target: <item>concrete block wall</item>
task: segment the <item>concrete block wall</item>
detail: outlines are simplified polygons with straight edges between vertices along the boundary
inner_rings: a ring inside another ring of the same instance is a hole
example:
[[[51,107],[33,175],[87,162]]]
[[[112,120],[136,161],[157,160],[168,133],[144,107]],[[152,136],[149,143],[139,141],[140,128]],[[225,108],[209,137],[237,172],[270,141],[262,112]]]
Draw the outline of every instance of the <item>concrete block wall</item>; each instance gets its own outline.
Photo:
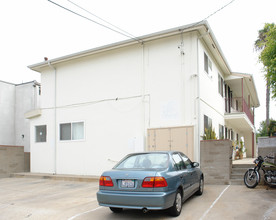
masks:
[[[258,140],[258,156],[260,156],[264,157],[268,155],[271,156],[275,157],[276,155],[276,137],[259,137]],[[276,163],[276,159],[272,160],[271,160],[268,162]]]
[[[6,146],[0,145],[0,177],[6,177],[10,175],[11,173],[24,172],[24,147],[22,146]]]
[[[217,184],[221,185],[226,184],[230,184],[230,178],[232,167],[232,142],[229,140],[205,140],[200,142],[200,167],[204,174],[205,182],[207,184]]]

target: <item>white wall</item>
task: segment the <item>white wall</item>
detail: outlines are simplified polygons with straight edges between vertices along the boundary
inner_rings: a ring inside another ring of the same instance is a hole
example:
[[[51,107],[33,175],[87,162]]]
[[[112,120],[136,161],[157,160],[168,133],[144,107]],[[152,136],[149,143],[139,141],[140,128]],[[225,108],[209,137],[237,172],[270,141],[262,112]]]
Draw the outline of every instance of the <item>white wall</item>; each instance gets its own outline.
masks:
[[[203,43],[199,40],[199,62],[200,84],[200,99],[201,97],[200,108],[201,113],[200,120],[200,132],[201,132],[200,136],[203,136],[204,132],[204,115],[205,115],[212,119],[212,125],[215,130],[217,137],[219,137],[219,124],[224,126],[224,117],[225,107],[224,109],[225,98],[220,95],[218,91],[218,72],[224,77],[224,74],[219,68],[214,58],[211,53]],[[207,74],[204,69],[204,52],[207,54],[212,63],[212,71]]]
[[[15,122],[14,118],[15,112],[15,85],[0,81],[0,145],[15,145]]]
[[[183,34],[183,55],[179,48],[182,40],[180,35],[145,43],[144,45],[135,45],[93,55],[55,66],[56,70],[56,78],[54,69],[50,68],[41,73],[42,89],[42,116],[32,120],[32,151],[32,172],[40,172],[89,175],[98,175],[104,170],[109,169],[127,153],[144,150],[145,146],[146,130],[151,127],[159,127],[193,125],[195,121],[196,80],[193,76],[196,72],[196,41],[193,34]],[[85,139],[80,141],[59,141],[59,123],[77,122],[83,120],[85,128]],[[34,143],[34,126],[47,124],[47,143]],[[56,116],[56,123],[54,119],[55,96],[57,101]],[[54,124],[56,124],[56,144],[55,141]],[[55,94],[55,77],[57,90]],[[52,164],[56,164],[53,168]]]
[[[31,83],[20,84],[15,86],[15,145],[20,146],[24,146],[24,152],[30,152],[30,123],[28,119],[25,119],[24,114],[29,111],[35,109],[39,107],[39,87],[33,82],[29,82]]]
[[[39,172],[88,175],[100,175],[103,170],[110,169],[115,163],[128,153],[138,151],[143,151],[145,147],[146,132],[147,128],[154,128],[176,126],[195,126],[195,154],[199,153],[198,141],[203,134],[203,114],[211,117],[218,136],[219,124],[224,125],[224,99],[218,92],[218,66],[204,44],[197,40],[197,33],[187,33],[147,42],[143,45],[134,45],[92,55],[56,65],[56,76],[53,68],[44,69],[41,74],[42,88],[42,116],[32,120],[31,132],[32,172]],[[85,139],[80,141],[59,141],[59,124],[83,121],[85,129]],[[47,143],[34,143],[34,125],[47,125]],[[208,54],[213,63],[212,77],[207,76],[204,70],[204,50]],[[198,95],[200,95],[200,111],[198,115]],[[198,94],[198,76],[200,80],[200,94]],[[199,134],[197,129],[198,119],[200,123]],[[55,112],[55,96],[57,105]],[[194,158],[198,160],[198,154]]]

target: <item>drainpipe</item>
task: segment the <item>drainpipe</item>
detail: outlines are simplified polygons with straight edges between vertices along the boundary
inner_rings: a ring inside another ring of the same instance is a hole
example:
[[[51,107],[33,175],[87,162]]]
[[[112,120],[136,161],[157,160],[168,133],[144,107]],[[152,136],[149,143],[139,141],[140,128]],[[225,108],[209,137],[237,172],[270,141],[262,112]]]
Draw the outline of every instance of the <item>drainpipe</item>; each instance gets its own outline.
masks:
[[[142,103],[142,122],[143,140],[144,151],[148,150],[147,149],[146,140],[147,131],[146,130],[146,124],[145,119],[146,121],[145,104],[145,69],[144,64],[145,66],[144,55],[145,51],[144,53],[145,47],[144,49],[144,44],[142,41],[142,62],[141,79],[141,85]]]
[[[200,36],[198,36],[197,41],[197,103],[198,107],[197,118],[198,129],[197,134],[198,132],[197,138],[196,136],[198,143],[198,155],[197,153],[198,157],[198,161],[200,164],[200,124],[201,126],[200,119],[200,110],[201,112],[200,103],[200,80],[199,63],[199,39],[203,37],[202,35]]]
[[[57,161],[56,163],[57,159],[57,137],[56,130],[57,132],[56,126],[57,118],[56,120],[57,116],[56,118],[57,113],[56,109],[57,103],[57,82],[56,69],[50,62],[49,60],[48,63],[48,64],[50,68],[54,70],[54,140],[55,138],[54,145],[54,173],[52,174],[56,174],[57,172]]]
[[[244,97],[243,84],[243,77],[241,80],[242,86],[241,84],[242,88],[242,112],[244,112]]]

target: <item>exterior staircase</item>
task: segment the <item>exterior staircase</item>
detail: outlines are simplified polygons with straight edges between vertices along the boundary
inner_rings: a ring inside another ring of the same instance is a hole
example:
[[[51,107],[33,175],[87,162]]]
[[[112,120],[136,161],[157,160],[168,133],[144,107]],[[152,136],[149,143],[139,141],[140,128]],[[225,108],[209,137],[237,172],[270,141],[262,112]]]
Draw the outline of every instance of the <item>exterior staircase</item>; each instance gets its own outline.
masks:
[[[244,175],[246,171],[250,168],[254,168],[254,164],[233,164],[232,166],[232,170],[230,178],[231,185],[243,185],[244,183]]]

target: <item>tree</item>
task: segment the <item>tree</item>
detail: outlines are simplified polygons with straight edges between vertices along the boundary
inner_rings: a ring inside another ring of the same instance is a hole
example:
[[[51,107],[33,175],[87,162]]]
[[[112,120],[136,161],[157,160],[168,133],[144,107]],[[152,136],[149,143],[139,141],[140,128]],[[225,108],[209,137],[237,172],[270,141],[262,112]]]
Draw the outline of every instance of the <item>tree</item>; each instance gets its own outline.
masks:
[[[274,23],[270,24],[266,22],[263,29],[259,30],[258,34],[258,38],[255,42],[255,49],[258,51],[262,50],[259,56],[259,61],[263,63],[265,72],[266,84],[266,124],[268,128],[269,122],[269,114],[270,94],[270,90],[272,87],[273,97],[274,98],[276,98],[276,27]]]
[[[271,118],[268,126],[267,126],[265,121],[262,121],[260,124],[260,126],[257,132],[257,138],[259,137],[270,136],[268,137],[275,136],[276,136],[276,121],[272,119]]]

